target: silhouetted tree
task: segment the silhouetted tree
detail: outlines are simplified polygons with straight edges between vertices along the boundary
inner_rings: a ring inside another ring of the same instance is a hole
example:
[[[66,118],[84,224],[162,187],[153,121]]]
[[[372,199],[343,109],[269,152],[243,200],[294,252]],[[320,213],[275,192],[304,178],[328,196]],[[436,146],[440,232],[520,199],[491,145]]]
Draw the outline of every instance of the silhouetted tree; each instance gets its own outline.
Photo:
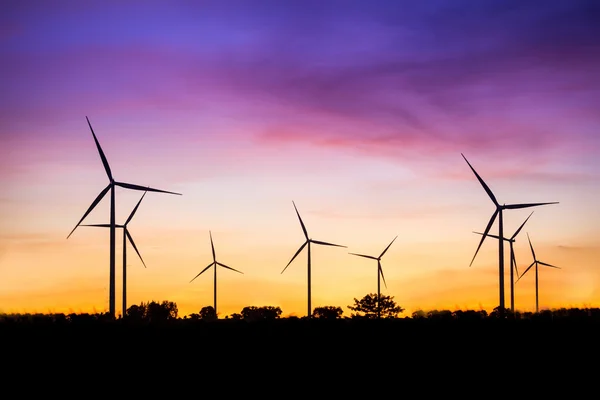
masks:
[[[178,309],[176,303],[166,300],[161,303],[156,302],[152,301],[152,302],[148,304],[147,313],[147,318],[151,321],[164,321],[176,319],[178,315]]]
[[[561,317],[573,319],[584,319],[590,317],[591,315],[590,311],[588,309],[572,308],[570,309],[563,309],[559,310],[559,313]]]
[[[263,306],[259,307],[253,306],[248,306],[243,308],[241,312],[241,316],[247,321],[268,320],[272,320],[277,319],[281,316],[282,311],[280,307],[268,306]]]
[[[397,318],[399,314],[405,310],[394,302],[393,296],[381,295],[379,299],[379,310],[378,308],[377,293],[371,293],[366,295],[360,300],[354,298],[354,305],[347,307],[352,311],[356,312],[358,314],[352,314],[353,317],[363,317],[371,319],[378,318],[378,311],[382,318]]]
[[[55,324],[59,324],[63,325],[69,322],[66,315],[61,313],[62,314],[54,314],[53,317],[53,321]]]
[[[337,319],[342,317],[343,311],[341,307],[337,306],[324,306],[320,307],[316,307],[313,311],[312,317],[319,319]]]
[[[215,311],[214,307],[210,306],[206,306],[201,309],[199,313],[199,317],[201,320],[208,321],[212,321],[217,320],[217,314]]]
[[[480,311],[470,310],[461,311],[463,310],[457,310],[452,313],[454,318],[461,321],[477,321],[485,319],[487,316],[487,314],[484,309]]]
[[[140,305],[131,305],[126,311],[126,318],[132,321],[139,322],[145,319],[147,310],[147,304],[146,304],[142,302]]]
[[[531,312],[523,312],[522,315],[522,319],[531,320],[533,316],[533,313]]]
[[[93,322],[97,320],[97,319],[94,315],[87,313],[82,313],[78,314],[72,313],[68,315],[68,319],[70,323],[75,324],[88,324]]]
[[[162,322],[177,319],[178,313],[178,309],[176,303],[164,300],[160,303],[155,301],[147,302],[143,302],[139,305],[133,305],[128,308],[126,313],[127,317],[130,321],[141,322],[139,321],[158,322]]]
[[[417,310],[412,313],[412,318],[415,319],[422,319],[426,318],[426,314],[425,311],[421,310]]]
[[[238,313],[232,313],[232,314],[225,317],[225,319],[240,320],[244,319],[243,318],[242,314]]]
[[[453,319],[453,313],[449,310],[431,310],[427,312],[427,318],[433,320],[449,320]]]
[[[99,313],[95,314],[95,319],[100,322],[106,323],[115,321],[115,318],[108,312],[104,312],[106,313]]]
[[[489,315],[490,318],[513,318],[514,315],[510,308],[501,308],[500,306],[496,306]]]
[[[197,313],[191,313],[183,318],[184,320],[199,321],[201,319],[199,314]]]

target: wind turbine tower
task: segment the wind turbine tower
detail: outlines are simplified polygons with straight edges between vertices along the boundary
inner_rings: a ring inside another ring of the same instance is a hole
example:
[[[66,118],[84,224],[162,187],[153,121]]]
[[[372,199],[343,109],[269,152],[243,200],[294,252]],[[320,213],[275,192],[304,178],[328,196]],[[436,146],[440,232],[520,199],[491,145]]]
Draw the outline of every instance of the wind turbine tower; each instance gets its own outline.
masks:
[[[514,277],[514,273],[516,273],[518,279],[518,271],[514,249],[514,244],[517,236],[533,213],[533,211],[510,238],[504,238],[502,239],[509,242],[510,250],[510,262],[511,266],[510,271],[510,285],[511,293],[510,291],[511,312],[515,312],[514,303],[514,286],[515,282]],[[500,238],[496,235],[490,235],[489,236],[498,239]],[[473,232],[482,235],[484,234],[478,232]]]
[[[308,298],[307,313],[307,317],[311,318],[312,314],[311,297],[311,244],[315,244],[329,246],[342,247],[346,248],[348,246],[344,246],[321,241],[314,240],[309,237],[307,231],[294,202],[293,203],[294,207],[303,231],[306,240],[297,251],[288,263],[281,273],[282,274],[303,249],[307,246],[307,264]]]
[[[243,274],[243,272],[237,270],[219,262],[216,259],[216,255],[214,246],[211,232],[209,231],[213,260],[210,264],[206,267],[191,280],[190,283],[192,282],[203,273],[209,269],[209,268],[214,267],[214,290],[213,305],[216,316],[217,314],[217,266],[218,266]]]
[[[538,278],[538,266],[540,265],[560,269],[559,267],[540,261],[536,257],[535,252],[532,245],[528,234],[527,234],[530,247],[534,261],[530,265],[523,273],[517,281],[517,282],[535,265],[535,281],[536,303],[536,313],[540,312],[539,311],[539,292],[538,287],[539,289]]]
[[[101,147],[88,118],[86,117],[87,122],[90,129],[106,173],[110,183],[103,189],[93,202],[80,220],[67,237],[69,238],[80,224],[110,190],[110,235],[109,288],[109,313],[113,319],[115,315],[115,246],[116,225],[115,218],[115,189],[117,186],[132,190],[146,191],[164,193],[178,195],[182,194],[123,182],[115,181],[106,157]]]
[[[128,225],[135,214],[140,204],[147,192],[144,193],[132,211],[124,224],[120,225],[115,225],[116,228],[121,228],[123,231],[122,247],[123,246],[122,254],[123,260],[123,273],[122,279],[123,283],[122,306],[122,316],[125,317],[127,309],[127,240],[128,240],[136,252],[145,268],[146,268],[146,265],[128,229]],[[110,228],[110,224],[87,224],[81,226]]]
[[[498,237],[503,239],[503,211],[506,210],[526,208],[544,205],[555,204],[559,202],[532,203],[514,204],[500,204],[491,190],[471,165],[464,155],[460,153],[494,204],[496,209],[492,215],[484,231],[474,256],[469,266],[471,266],[481,246],[489,232],[497,216],[498,218]],[[499,307],[500,313],[504,313],[505,306],[504,285],[504,240],[498,240],[499,246]]]
[[[387,290],[387,284],[386,284],[383,272],[381,265],[381,259],[396,239],[397,235],[390,243],[382,252],[378,258],[373,256],[354,253],[349,253],[349,254],[366,258],[372,259],[377,261],[377,310],[378,318],[380,318],[381,313],[380,298],[381,300],[380,289],[380,282],[382,279]]]

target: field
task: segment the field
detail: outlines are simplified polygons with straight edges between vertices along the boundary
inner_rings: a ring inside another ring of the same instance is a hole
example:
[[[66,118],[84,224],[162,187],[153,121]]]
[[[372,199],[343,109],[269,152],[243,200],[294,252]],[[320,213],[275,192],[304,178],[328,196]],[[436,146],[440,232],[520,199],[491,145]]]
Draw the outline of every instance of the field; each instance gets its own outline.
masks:
[[[12,366],[8,376],[20,371],[40,379],[84,380],[121,379],[129,390],[139,381],[152,395],[165,389],[160,387],[151,390],[146,385],[170,384],[186,385],[195,382],[200,386],[211,385],[207,380],[215,380],[234,393],[253,385],[284,386],[286,391],[303,381],[341,395],[340,389],[356,395],[351,388],[362,390],[376,386],[385,393],[385,385],[397,387],[419,383],[421,390],[435,391],[441,389],[438,385],[467,380],[471,383],[482,380],[492,383],[497,380],[547,379],[547,383],[554,385],[594,374],[600,334],[600,314],[587,312],[577,316],[538,313],[525,319],[471,318],[453,316],[424,318],[364,319],[317,319],[289,318],[255,321],[225,319],[213,321],[177,319],[154,322],[122,319],[112,320],[103,315],[70,316],[5,317],[0,324],[0,337],[4,343],[3,364]]]
[[[452,314],[418,318],[365,319],[361,318],[327,319],[281,318],[255,321],[226,319],[210,321],[177,318],[171,320],[151,321],[111,320],[107,315],[53,316],[5,316],[0,322],[0,330],[4,343],[23,344],[34,353],[42,354],[55,351],[77,355],[81,350],[92,346],[100,351],[99,357],[122,350],[128,352],[145,352],[165,354],[183,352],[207,354],[226,354],[237,359],[248,357],[271,357],[285,360],[286,354],[311,355],[317,358],[343,355],[350,352],[357,357],[370,357],[374,360],[400,356],[409,358],[413,352],[437,356],[457,355],[476,356],[482,351],[508,356],[518,349],[527,349],[528,354],[541,347],[551,347],[554,354],[576,352],[600,339],[600,313],[558,316],[550,312],[518,319],[508,318],[464,316],[459,318]]]

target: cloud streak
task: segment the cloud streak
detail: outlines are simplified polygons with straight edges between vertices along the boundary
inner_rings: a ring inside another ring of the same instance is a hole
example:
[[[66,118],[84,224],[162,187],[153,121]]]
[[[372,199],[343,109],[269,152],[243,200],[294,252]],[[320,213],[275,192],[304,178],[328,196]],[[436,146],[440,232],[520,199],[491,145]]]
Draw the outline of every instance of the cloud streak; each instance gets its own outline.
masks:
[[[149,45],[132,40],[115,41],[83,47],[74,42],[56,52],[14,53],[5,66],[7,73],[21,83],[34,78],[29,87],[39,84],[41,65],[45,72],[43,90],[31,99],[22,85],[9,87],[4,118],[17,110],[31,110],[49,121],[68,109],[88,108],[108,114],[158,109],[166,113],[187,110],[202,112],[213,101],[228,103],[232,97],[241,98],[232,106],[261,113],[263,120],[274,104],[277,114],[267,117],[267,140],[274,140],[273,131],[279,132],[283,140],[305,140],[317,145],[353,146],[368,141],[374,154],[382,151],[382,147],[422,151],[448,151],[460,147],[466,150],[555,148],[568,142],[549,129],[563,123],[564,114],[551,116],[549,121],[527,120],[521,106],[543,114],[558,107],[549,98],[559,95],[571,98],[565,108],[576,110],[600,99],[595,74],[600,62],[600,50],[591,38],[600,34],[593,17],[600,12],[591,2],[549,2],[542,11],[534,2],[493,2],[478,6],[468,1],[433,7],[384,2],[372,7],[352,2],[341,11],[337,2],[285,4],[261,2],[252,11],[243,6],[237,13],[212,3],[186,11],[202,14],[202,19],[229,18],[233,21],[230,37],[247,36],[246,42],[229,39],[220,51],[215,39],[209,39],[206,28],[196,29],[197,37],[173,31],[177,42]],[[292,124],[300,119],[314,127],[300,136],[271,126]],[[597,116],[584,113],[589,123],[598,124]],[[63,99],[58,107],[53,100],[57,94]],[[264,109],[256,106],[257,100],[266,102]],[[309,19],[312,29],[305,29]]]

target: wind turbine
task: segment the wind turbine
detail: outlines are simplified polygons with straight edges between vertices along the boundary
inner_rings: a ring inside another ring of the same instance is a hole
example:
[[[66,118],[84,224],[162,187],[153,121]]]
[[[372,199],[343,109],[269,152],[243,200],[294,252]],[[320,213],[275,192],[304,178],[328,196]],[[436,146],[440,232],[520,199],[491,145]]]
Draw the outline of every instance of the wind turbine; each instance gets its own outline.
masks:
[[[116,228],[123,228],[123,248],[122,252],[123,260],[123,278],[122,313],[123,317],[126,317],[127,305],[126,295],[127,289],[126,283],[127,279],[127,270],[126,266],[127,262],[127,240],[128,240],[138,255],[144,266],[146,269],[146,265],[131,236],[127,227],[129,223],[135,214],[140,204],[147,192],[144,193],[132,211],[124,224],[120,225],[115,225]],[[83,224],[81,226],[110,228],[111,224]]]
[[[308,311],[307,315],[310,319],[312,315],[311,300],[311,244],[316,244],[330,246],[341,247],[348,248],[345,246],[314,240],[309,238],[307,231],[294,202],[293,203],[294,207],[302,228],[306,240],[297,251],[282,271],[281,274],[284,272],[291,263],[306,246],[307,248],[307,254],[308,262],[307,266],[308,282]]]
[[[133,184],[115,181],[107,160],[87,116],[86,118],[106,173],[109,179],[109,183],[100,193],[92,203],[83,216],[67,237],[67,239],[72,235],[75,230],[106,194],[110,191],[110,244],[109,301],[109,313],[113,319],[115,316],[115,235],[116,231],[115,214],[115,187],[117,186],[128,189],[135,190],[156,192],[180,195],[180,193],[171,192]]]
[[[510,257],[511,265],[510,272],[511,304],[511,310],[514,314],[514,271],[519,277],[516,259],[514,251],[513,245],[516,239],[516,237],[533,213],[532,212],[510,238],[504,238],[502,239],[509,242],[510,250]],[[489,234],[488,236],[499,239],[499,236]],[[473,232],[482,235],[484,234],[478,232]]]
[[[528,239],[532,253],[534,261],[530,265],[521,275],[517,281],[518,282],[535,264],[535,278],[536,300],[536,313],[540,312],[539,311],[539,307],[538,284],[538,265],[541,265],[554,268],[560,269],[561,268],[556,266],[537,260],[535,253],[528,234],[527,235]]]
[[[377,261],[377,307],[378,318],[380,318],[380,313],[381,311],[380,306],[380,280],[383,279],[383,282],[387,290],[387,284],[386,284],[383,272],[381,265],[381,259],[396,239],[397,235],[390,243],[382,252],[378,258],[373,256],[354,253],[349,253],[349,254],[366,258],[372,259]]]
[[[551,204],[558,204],[558,202],[532,203],[514,204],[500,204],[497,200],[492,191],[475,170],[462,153],[461,154],[494,204],[496,209],[489,221],[483,234],[476,251],[470,264],[471,266],[480,248],[496,218],[498,215],[498,237],[503,238],[503,212],[504,210],[525,208]],[[499,302],[500,312],[503,313],[505,304],[504,291],[504,240],[498,240],[499,246]]]
[[[190,283],[196,279],[199,276],[210,268],[214,266],[214,307],[215,315],[217,315],[217,265],[227,269],[243,274],[243,272],[239,271],[221,263],[216,260],[215,251],[211,232],[209,231],[210,240],[211,244],[213,258],[213,262],[206,267],[197,275],[190,281]]]

